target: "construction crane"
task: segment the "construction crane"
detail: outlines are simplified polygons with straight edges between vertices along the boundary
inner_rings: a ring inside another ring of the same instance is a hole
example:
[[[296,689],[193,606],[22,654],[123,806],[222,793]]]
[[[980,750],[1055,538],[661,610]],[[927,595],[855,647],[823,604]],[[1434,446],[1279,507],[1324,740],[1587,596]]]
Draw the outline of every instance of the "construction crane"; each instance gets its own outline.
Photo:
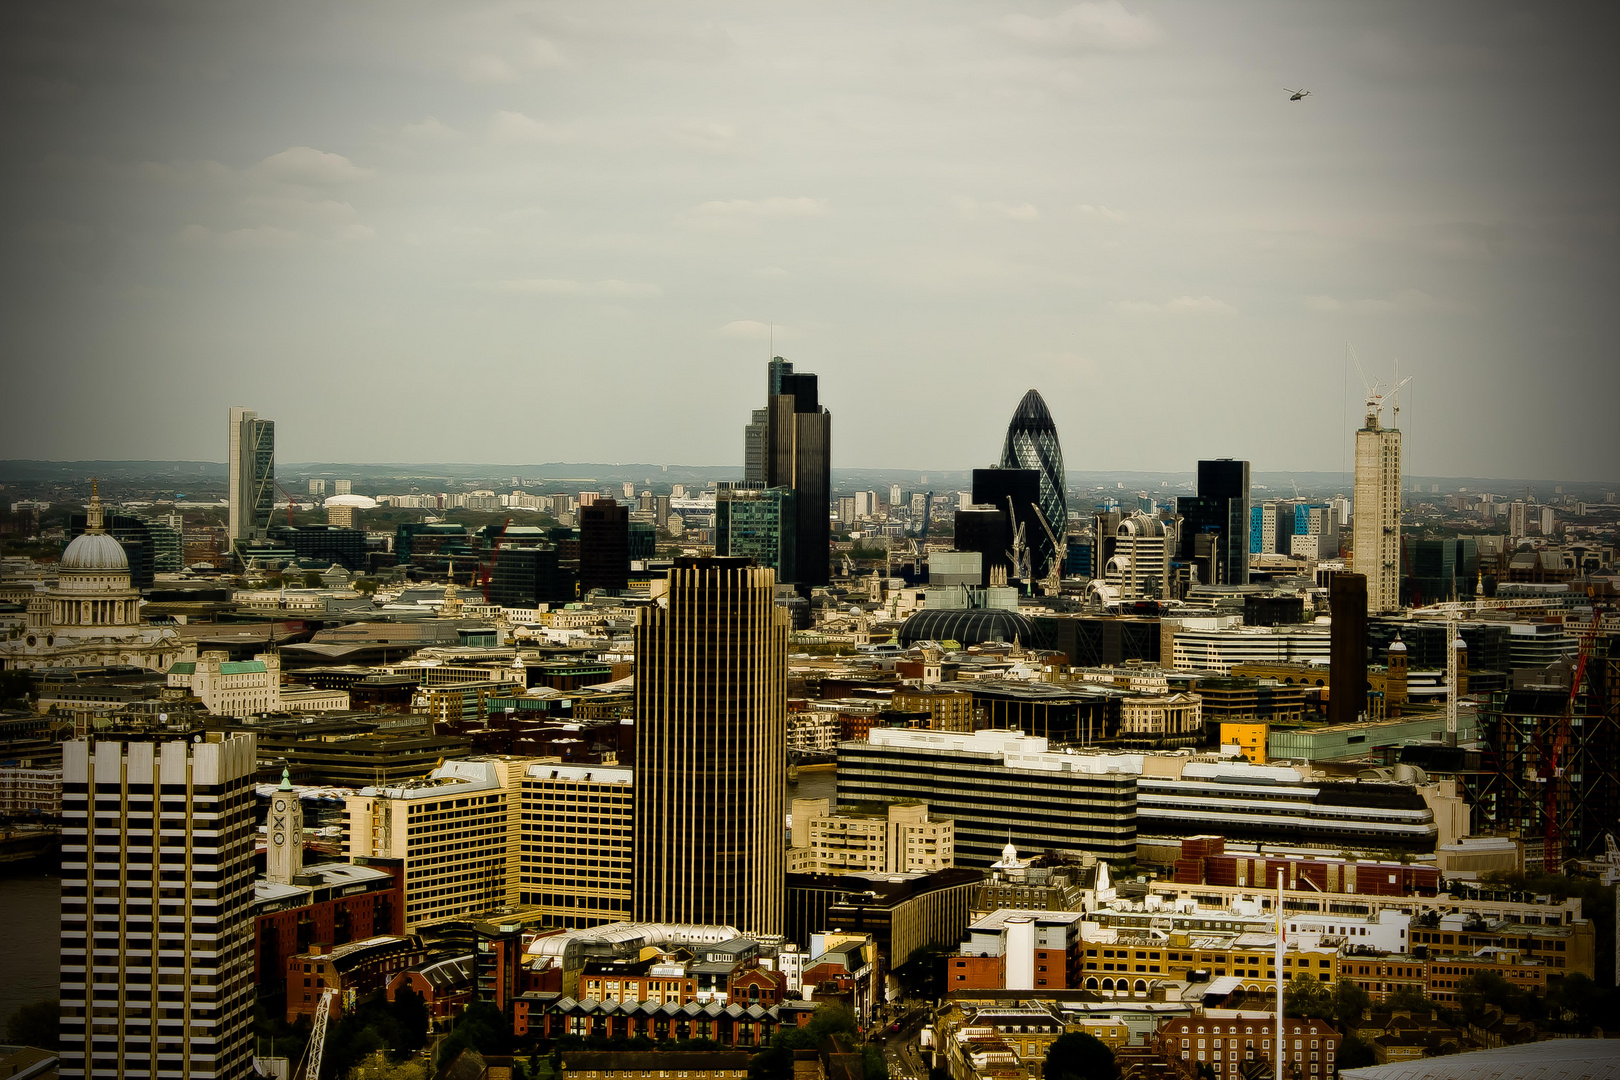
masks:
[[[329,988],[323,991],[316,1006],[313,1029],[302,1064],[304,1080],[319,1080],[327,1032],[330,1016],[337,1003],[338,991],[334,988]],[[292,1076],[298,1076],[298,1071],[295,1067]]]
[[[489,602],[489,586],[493,567],[497,557],[499,549],[512,519],[508,517],[493,542],[487,559],[483,560],[479,566],[479,579],[482,589],[483,598],[486,604]]]
[[[1052,543],[1053,556],[1049,563],[1043,586],[1048,595],[1059,595],[1061,591],[1061,552],[1062,546],[1038,504],[1032,504],[1037,520]]]
[[[925,496],[925,507],[920,529],[912,535],[919,537],[925,551],[930,524],[933,492],[929,491]]]
[[[1536,780],[1547,785],[1543,810],[1545,821],[1543,859],[1545,872],[1557,874],[1561,871],[1563,830],[1560,817],[1567,787],[1565,756],[1571,736],[1573,712],[1583,684],[1588,657],[1604,619],[1601,613],[1594,611],[1591,623],[1582,633],[1568,698],[1555,724],[1541,730],[1536,738],[1538,764]],[[1450,602],[1413,610],[1415,615],[1438,614],[1446,619],[1447,651],[1447,745],[1456,745],[1458,681],[1457,663],[1459,618],[1463,613],[1490,610],[1554,609],[1560,605],[1557,601],[1530,599],[1495,599],[1477,598],[1472,601]]]
[[[1008,495],[1007,502],[1009,513],[1009,520],[1014,526],[1012,541],[1012,548],[1007,552],[1012,562],[1013,570],[1028,588],[1033,575],[1030,566],[1030,552],[1025,539],[1026,522],[1018,521],[1012,497]]]
[[[1412,609],[1415,617],[1438,616],[1444,618],[1446,639],[1447,745],[1455,746],[1457,741],[1459,676],[1457,661],[1459,648],[1466,648],[1459,636],[1460,618],[1463,614],[1495,610],[1535,609],[1546,610],[1560,606],[1558,601],[1535,599],[1500,599],[1477,597],[1473,600],[1444,602]]]
[[[288,526],[293,528],[294,524],[293,514],[296,504],[290,493],[277,482],[273,481],[277,489],[287,500],[287,506]]]
[[[1544,844],[1544,871],[1550,874],[1561,874],[1563,833],[1560,817],[1567,787],[1565,755],[1570,740],[1574,709],[1580,694],[1592,648],[1603,619],[1600,613],[1594,609],[1591,623],[1581,634],[1576,664],[1571,677],[1570,693],[1553,733],[1550,751],[1543,759],[1549,775],[1544,813],[1546,820],[1546,834]],[[1612,850],[1613,840],[1610,836],[1606,841]]]

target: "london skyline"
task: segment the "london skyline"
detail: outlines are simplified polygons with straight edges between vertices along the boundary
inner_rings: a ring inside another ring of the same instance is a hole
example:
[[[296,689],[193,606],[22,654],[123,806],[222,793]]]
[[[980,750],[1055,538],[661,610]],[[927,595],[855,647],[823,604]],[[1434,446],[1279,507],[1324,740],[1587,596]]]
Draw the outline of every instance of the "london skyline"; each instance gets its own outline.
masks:
[[[9,15],[7,210],[5,383],[32,407],[7,427],[0,456],[26,458],[216,458],[219,412],[242,401],[281,421],[284,460],[736,460],[734,425],[747,417],[773,332],[775,351],[823,377],[844,465],[963,469],[994,460],[1003,417],[1027,387],[1041,389],[1076,470],[1188,468],[1199,456],[1228,455],[1282,468],[1343,472],[1363,390],[1346,345],[1387,384],[1396,358],[1415,381],[1401,400],[1409,473],[1607,479],[1619,473],[1613,402],[1615,149],[1592,125],[1616,100],[1599,48],[1613,14],[1599,9],[1439,5],[1342,9],[1101,2],[886,11],[830,6],[810,18],[719,3],[682,8],[478,7],[396,13],[358,4],[251,11],[181,4],[150,20],[94,4]],[[1137,439],[1143,414],[1163,418],[1152,439]],[[489,452],[464,452],[471,431]]]

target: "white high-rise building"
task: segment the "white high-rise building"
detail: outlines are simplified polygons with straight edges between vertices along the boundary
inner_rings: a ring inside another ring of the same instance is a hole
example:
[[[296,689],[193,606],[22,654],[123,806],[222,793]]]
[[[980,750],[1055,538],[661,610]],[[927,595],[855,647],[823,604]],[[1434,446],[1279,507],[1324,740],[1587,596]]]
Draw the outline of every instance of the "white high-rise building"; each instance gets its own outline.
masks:
[[[890,507],[897,507],[901,504],[902,494],[901,484],[891,484],[889,491],[889,503]]]
[[[1401,434],[1398,429],[1381,427],[1382,397],[1369,396],[1364,426],[1356,432],[1356,443],[1353,536],[1353,572],[1366,576],[1369,614],[1397,610],[1399,604],[1401,500]]]
[[[1526,503],[1522,500],[1514,500],[1508,507],[1508,536],[1516,538],[1527,535],[1526,516],[1527,518]]]
[[[152,733],[106,733],[64,744],[60,1009],[62,1078],[248,1078],[252,1075],[254,839],[255,736],[212,733],[187,737]]]
[[[230,539],[235,542],[262,538],[268,529],[273,511],[276,488],[274,462],[274,421],[259,419],[254,411],[239,407],[230,407],[228,423],[228,525]]]

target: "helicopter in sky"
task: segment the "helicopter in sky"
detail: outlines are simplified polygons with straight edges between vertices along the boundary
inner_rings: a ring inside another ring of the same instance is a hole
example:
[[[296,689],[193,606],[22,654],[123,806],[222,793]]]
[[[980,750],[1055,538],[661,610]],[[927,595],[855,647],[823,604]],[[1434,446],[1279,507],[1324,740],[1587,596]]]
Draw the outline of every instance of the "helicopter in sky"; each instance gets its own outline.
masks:
[[[1306,89],[1293,90],[1285,87],[1285,92],[1291,94],[1290,101],[1298,101],[1309,95],[1310,91]]]

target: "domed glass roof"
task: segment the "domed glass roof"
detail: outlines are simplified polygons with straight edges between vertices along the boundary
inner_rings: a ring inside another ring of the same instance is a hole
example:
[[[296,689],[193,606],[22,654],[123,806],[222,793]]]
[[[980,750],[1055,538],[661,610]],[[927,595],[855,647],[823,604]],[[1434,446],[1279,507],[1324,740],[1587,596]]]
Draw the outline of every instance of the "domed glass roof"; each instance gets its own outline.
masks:
[[[82,571],[128,570],[129,565],[127,555],[119,542],[110,535],[100,532],[87,532],[74,539],[63,552],[59,562],[59,569]]]
[[[900,643],[905,646],[921,641],[954,641],[965,647],[992,641],[1011,642],[1016,638],[1023,644],[1033,644],[1038,633],[1033,621],[1015,610],[978,608],[974,609],[943,609],[923,610],[912,615],[902,625],[899,632]]]

